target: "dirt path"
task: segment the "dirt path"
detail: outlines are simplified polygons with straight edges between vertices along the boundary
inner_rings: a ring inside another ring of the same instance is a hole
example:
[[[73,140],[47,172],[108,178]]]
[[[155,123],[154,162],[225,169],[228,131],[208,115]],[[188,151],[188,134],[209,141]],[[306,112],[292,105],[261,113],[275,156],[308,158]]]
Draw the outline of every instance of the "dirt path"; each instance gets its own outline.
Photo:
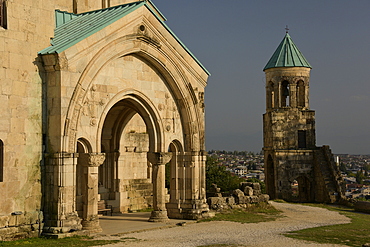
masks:
[[[107,238],[128,239],[123,243],[106,245],[106,247],[128,246],[133,247],[158,247],[193,247],[216,244],[223,244],[231,246],[252,246],[256,247],[263,246],[275,247],[290,246],[344,246],[342,245],[330,245],[313,243],[289,238],[283,236],[280,234],[292,231],[326,225],[350,223],[350,219],[335,212],[321,208],[298,205],[270,202],[274,207],[282,211],[285,217],[280,218],[275,221],[269,222],[244,224],[232,222],[212,222],[187,224],[186,226],[172,228],[155,230],[137,233],[132,233],[114,237],[112,236]]]

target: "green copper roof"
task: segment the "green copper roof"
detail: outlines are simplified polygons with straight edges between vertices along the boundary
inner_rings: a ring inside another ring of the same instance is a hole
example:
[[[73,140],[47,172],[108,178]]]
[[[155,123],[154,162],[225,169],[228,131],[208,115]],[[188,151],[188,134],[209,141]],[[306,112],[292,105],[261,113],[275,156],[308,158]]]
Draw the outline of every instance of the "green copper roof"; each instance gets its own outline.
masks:
[[[287,32],[284,38],[272,56],[263,70],[270,69],[268,68],[287,67],[303,67],[312,68],[311,66],[297,47],[293,42],[289,34]]]
[[[135,10],[144,5],[144,1],[132,3],[94,11],[78,14],[74,14],[57,10],[55,11],[56,15],[56,26],[54,34],[54,37],[51,42],[52,46],[48,47],[38,53],[43,54],[59,53],[65,50],[102,29],[111,24]]]
[[[139,8],[143,6],[147,7],[148,9],[162,24],[166,29],[193,58],[204,70],[209,76],[210,74],[207,70],[170,29],[164,22],[165,20],[164,16],[159,11],[150,0],[139,1],[112,7],[79,14],[75,14],[57,10],[55,12],[55,21],[56,27],[54,33],[54,37],[51,42],[51,46],[47,47],[38,53],[41,55],[56,53],[60,53],[81,41],[106,27],[120,19]]]

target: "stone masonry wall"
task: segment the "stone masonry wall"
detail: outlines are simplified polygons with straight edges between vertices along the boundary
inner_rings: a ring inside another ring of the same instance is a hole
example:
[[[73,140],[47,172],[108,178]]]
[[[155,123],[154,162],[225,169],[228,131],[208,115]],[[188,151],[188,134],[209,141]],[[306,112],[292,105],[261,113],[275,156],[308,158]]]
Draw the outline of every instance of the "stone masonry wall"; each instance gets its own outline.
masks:
[[[53,35],[54,25],[54,9],[59,8],[65,10],[71,9],[71,0],[6,0],[7,12],[7,29],[0,27],[0,139],[4,144],[3,179],[0,183],[0,240],[18,237],[34,236],[38,232],[40,220],[42,219],[41,204],[41,167],[43,163],[42,154],[43,145],[42,141],[43,101],[42,103],[43,89],[42,78],[44,76],[38,56],[39,51],[50,45],[50,39]]]

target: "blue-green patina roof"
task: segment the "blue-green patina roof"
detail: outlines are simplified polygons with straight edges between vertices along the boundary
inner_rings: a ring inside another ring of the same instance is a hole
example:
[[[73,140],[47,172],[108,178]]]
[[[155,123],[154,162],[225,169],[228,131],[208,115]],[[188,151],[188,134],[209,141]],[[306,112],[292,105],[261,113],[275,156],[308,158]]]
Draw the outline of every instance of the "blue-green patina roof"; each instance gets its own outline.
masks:
[[[289,34],[287,32],[284,38],[266,65],[263,70],[270,69],[268,68],[287,67],[303,67],[312,68],[311,66],[306,59],[293,42]]]
[[[144,0],[112,7],[88,12],[79,14],[68,13],[68,12],[57,10],[55,11],[56,27],[54,33],[54,37],[51,42],[51,46],[48,47],[39,52],[40,55],[60,53],[81,41],[106,27],[141,7],[146,6],[162,24],[166,29],[193,58],[204,70],[209,76],[210,74],[207,70],[164,22],[165,18],[152,2],[150,2],[150,6],[147,2],[148,0]],[[156,9],[152,10],[152,5]],[[158,14],[161,15],[159,18]]]

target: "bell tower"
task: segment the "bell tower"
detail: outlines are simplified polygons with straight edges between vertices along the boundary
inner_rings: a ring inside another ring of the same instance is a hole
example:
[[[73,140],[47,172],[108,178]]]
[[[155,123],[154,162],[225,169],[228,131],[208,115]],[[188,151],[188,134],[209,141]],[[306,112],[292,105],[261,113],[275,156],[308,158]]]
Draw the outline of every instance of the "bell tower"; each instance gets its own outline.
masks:
[[[315,149],[315,112],[309,109],[309,83],[311,66],[293,42],[289,34],[287,32],[284,38],[265,67],[264,70],[266,77],[266,112],[263,119],[264,127],[264,142],[265,168],[268,194],[273,198],[283,198],[287,199],[291,197],[291,184],[299,177],[303,175],[306,184],[305,187],[310,187],[309,177],[303,169],[311,167],[310,161],[312,157],[312,149]],[[299,194],[309,201],[312,195],[303,192]]]
[[[266,80],[266,112],[263,116],[264,144],[265,180],[268,193],[272,199],[283,199],[289,201],[314,202],[337,202],[343,198],[343,181],[341,175],[328,146],[317,147],[315,133],[315,111],[309,109],[309,87],[311,66],[296,46],[287,31],[285,36],[264,69]]]
[[[302,149],[315,148],[315,112],[309,109],[309,83],[311,66],[298,49],[293,42],[288,33],[287,33],[284,38],[264,69],[266,76],[266,113],[264,116],[264,147],[280,150]]]

